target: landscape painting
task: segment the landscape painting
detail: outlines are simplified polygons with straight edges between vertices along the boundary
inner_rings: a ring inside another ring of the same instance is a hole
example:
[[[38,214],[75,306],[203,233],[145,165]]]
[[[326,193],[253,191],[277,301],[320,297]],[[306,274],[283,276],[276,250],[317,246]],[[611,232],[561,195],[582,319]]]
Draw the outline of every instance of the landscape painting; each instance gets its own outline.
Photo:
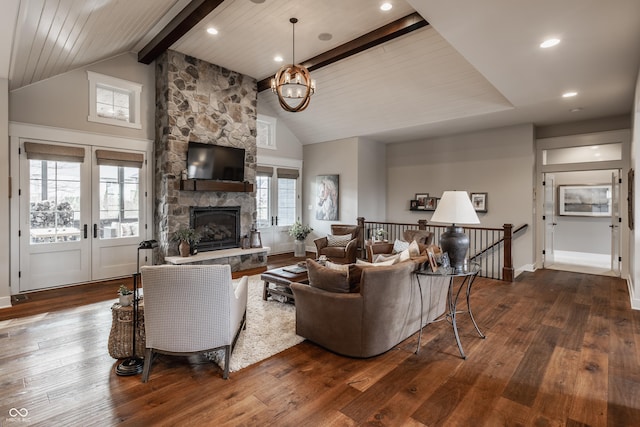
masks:
[[[604,217],[611,216],[612,211],[611,198],[611,185],[564,185],[558,186],[558,195],[559,215],[568,216],[581,216]]]

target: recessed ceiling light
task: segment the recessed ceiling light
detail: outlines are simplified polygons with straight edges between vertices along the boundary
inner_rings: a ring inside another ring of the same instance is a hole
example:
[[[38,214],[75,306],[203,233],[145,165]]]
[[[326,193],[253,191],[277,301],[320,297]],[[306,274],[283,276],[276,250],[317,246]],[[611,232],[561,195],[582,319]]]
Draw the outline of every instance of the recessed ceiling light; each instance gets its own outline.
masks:
[[[274,59],[275,62],[283,62],[283,57],[278,55],[279,56],[275,56]]]
[[[542,42],[540,45],[541,48],[549,48],[555,46],[560,43],[560,39],[555,38],[551,38]]]
[[[318,35],[318,39],[322,41],[327,41],[331,40],[333,36],[329,33],[322,33]]]
[[[265,2],[265,0],[251,0],[252,2],[256,4],[260,4]]]
[[[218,30],[213,27],[210,27],[206,29],[207,33],[212,34],[210,35],[214,35],[218,34]]]
[[[570,91],[563,94],[562,97],[565,98],[575,97],[578,93],[574,91]]]
[[[575,108],[570,109],[572,110],[568,110],[573,113],[579,112],[583,110],[583,108],[579,107]]]
[[[384,2],[380,7],[381,10],[384,11],[388,11],[392,9],[393,5],[391,3],[387,2]]]

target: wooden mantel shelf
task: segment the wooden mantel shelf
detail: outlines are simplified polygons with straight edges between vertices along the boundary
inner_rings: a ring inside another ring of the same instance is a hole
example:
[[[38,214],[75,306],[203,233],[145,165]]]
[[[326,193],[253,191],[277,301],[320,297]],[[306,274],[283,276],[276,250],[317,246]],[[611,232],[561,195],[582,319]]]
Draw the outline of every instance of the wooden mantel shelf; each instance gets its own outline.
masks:
[[[232,192],[254,192],[254,184],[247,182],[231,182],[211,180],[198,180],[188,179],[186,180],[181,180],[180,189],[186,191],[209,191]]]

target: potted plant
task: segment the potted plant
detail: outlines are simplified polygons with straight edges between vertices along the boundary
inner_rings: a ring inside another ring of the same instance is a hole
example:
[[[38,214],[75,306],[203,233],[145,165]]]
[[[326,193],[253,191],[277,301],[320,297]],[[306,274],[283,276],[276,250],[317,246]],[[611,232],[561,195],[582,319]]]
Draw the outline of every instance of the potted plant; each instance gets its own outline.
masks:
[[[382,228],[377,228],[379,229],[374,230],[374,241],[383,241],[385,236],[387,235],[387,231]]]
[[[121,284],[118,291],[119,298],[119,302],[121,306],[128,306],[132,304],[133,298],[133,291],[129,289],[123,284]]]
[[[306,254],[305,246],[304,245],[304,241],[313,229],[307,225],[303,225],[300,221],[295,221],[290,228],[289,231],[290,236],[294,237],[295,241],[294,246],[294,257],[304,257]]]
[[[174,232],[172,236],[172,240],[179,242],[178,249],[181,256],[186,257],[190,255],[191,245],[199,242],[201,237],[195,229],[191,228],[181,228]]]

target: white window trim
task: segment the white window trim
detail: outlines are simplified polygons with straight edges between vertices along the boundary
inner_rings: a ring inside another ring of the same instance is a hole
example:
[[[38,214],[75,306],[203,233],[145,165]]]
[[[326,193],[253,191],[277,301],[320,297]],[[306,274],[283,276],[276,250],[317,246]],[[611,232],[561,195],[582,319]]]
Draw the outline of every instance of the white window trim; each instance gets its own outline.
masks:
[[[262,148],[268,149],[275,150],[277,149],[276,140],[276,129],[277,119],[274,117],[258,114],[257,117],[257,122],[261,122],[265,124],[269,129],[268,141],[269,139],[270,144],[264,145],[259,143],[256,137],[257,147]]]
[[[141,99],[142,85],[137,83],[97,73],[91,71],[87,71],[89,83],[89,112],[88,121],[111,125],[138,129],[142,129],[141,118]],[[97,86],[104,86],[119,90],[128,91],[131,95],[130,122],[109,118],[101,117],[97,115],[97,103],[96,96]]]

